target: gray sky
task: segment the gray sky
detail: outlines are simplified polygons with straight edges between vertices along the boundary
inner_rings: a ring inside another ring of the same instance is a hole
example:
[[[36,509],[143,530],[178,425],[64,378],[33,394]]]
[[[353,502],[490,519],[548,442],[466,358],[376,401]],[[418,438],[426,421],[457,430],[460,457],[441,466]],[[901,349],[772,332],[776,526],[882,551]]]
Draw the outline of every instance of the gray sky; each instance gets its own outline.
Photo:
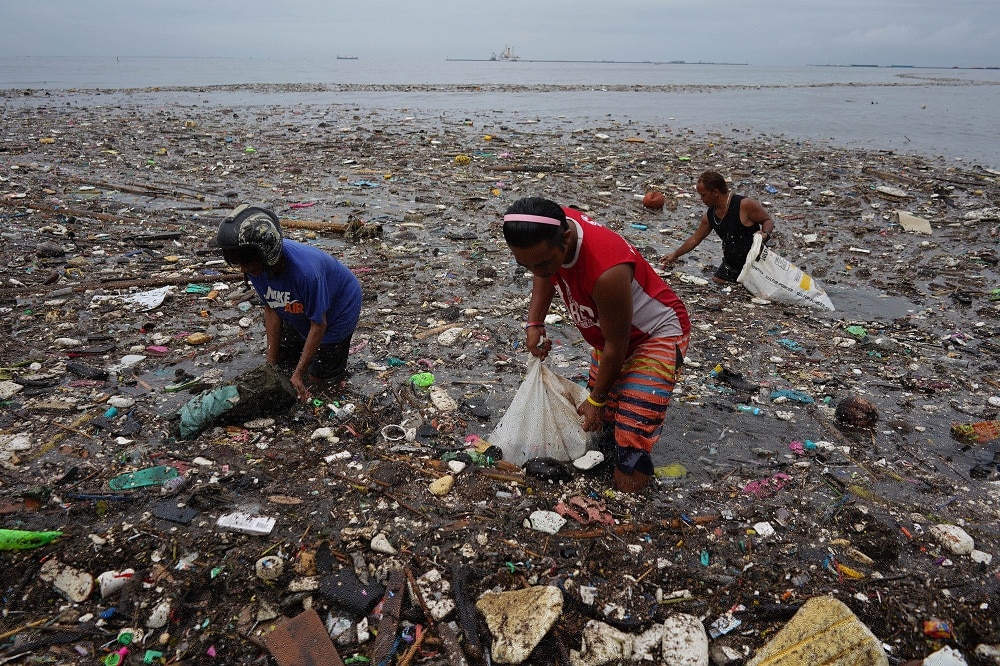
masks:
[[[367,59],[404,57],[416,60],[439,60],[447,58],[486,58],[510,45],[516,55],[529,59],[745,62],[754,65],[865,64],[907,64],[931,66],[1000,66],[1000,0],[989,0],[651,0],[351,0],[0,0],[0,56],[227,56],[332,58],[336,54],[356,55]]]

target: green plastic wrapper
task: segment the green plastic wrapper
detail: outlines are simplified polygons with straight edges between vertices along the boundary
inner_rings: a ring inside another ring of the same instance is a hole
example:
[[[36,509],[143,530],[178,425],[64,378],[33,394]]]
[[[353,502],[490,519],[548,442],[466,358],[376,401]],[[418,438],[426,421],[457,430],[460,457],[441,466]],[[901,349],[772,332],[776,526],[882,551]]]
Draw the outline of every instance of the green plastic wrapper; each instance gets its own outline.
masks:
[[[62,531],[28,531],[5,529],[0,529],[0,550],[20,550],[31,549],[46,545],[62,535]]]
[[[432,373],[419,373],[411,376],[410,381],[416,388],[425,389],[434,384],[435,378]]]

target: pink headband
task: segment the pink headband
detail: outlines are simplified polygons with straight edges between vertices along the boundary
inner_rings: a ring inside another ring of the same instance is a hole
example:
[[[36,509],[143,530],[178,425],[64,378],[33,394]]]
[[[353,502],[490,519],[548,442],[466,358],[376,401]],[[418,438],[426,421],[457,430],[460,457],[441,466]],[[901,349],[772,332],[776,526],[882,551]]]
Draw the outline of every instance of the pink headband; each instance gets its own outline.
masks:
[[[545,216],[522,214],[508,214],[504,216],[504,222],[527,222],[561,226],[562,221],[551,217]]]

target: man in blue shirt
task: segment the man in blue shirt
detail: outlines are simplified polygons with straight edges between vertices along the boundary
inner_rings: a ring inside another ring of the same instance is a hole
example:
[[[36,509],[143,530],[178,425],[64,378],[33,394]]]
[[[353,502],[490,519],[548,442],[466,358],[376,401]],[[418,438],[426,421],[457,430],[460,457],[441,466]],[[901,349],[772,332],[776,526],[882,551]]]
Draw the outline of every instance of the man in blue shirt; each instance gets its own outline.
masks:
[[[325,252],[312,246],[283,238],[278,218],[271,210],[244,204],[236,209],[220,224],[215,243],[227,262],[243,272],[263,302],[267,349],[267,362],[274,365],[295,364],[290,379],[300,400],[310,400],[311,394],[305,383],[306,378],[338,383],[346,379],[350,342],[359,321],[362,293],[358,279],[349,269]]]

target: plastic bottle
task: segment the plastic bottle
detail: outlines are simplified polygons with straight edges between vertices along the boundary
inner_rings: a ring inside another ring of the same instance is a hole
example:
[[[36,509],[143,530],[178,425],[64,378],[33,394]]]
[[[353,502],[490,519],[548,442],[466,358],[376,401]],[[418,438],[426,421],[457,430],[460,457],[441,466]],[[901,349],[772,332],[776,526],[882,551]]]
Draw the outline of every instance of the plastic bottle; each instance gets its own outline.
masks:
[[[494,458],[474,450],[467,450],[466,452],[472,460],[475,465],[483,467],[491,467],[495,462]]]
[[[757,416],[762,415],[762,410],[758,407],[753,406],[749,405],[741,404],[737,406],[737,411],[748,413]]]
[[[449,462],[456,459],[461,460],[466,457],[475,465],[483,467],[488,467],[493,466],[497,461],[492,457],[479,452],[473,449],[468,449],[458,452],[447,452],[441,455],[442,462]]]
[[[160,487],[160,492],[165,495],[177,493],[187,484],[187,477],[180,475],[175,477],[165,480]]]

